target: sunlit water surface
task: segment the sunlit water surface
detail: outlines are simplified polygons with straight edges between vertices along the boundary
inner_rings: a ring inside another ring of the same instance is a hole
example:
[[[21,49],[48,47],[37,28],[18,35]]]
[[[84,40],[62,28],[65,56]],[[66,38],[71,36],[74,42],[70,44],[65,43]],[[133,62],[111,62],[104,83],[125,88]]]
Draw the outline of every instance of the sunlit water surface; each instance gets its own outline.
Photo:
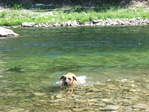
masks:
[[[113,78],[125,77],[130,78],[141,77],[142,74],[148,74],[149,72],[149,26],[132,26],[130,27],[127,26],[123,27],[90,27],[50,28],[22,28],[12,29],[21,35],[17,38],[5,39],[0,39],[0,76],[1,90],[0,95],[3,96],[2,103],[8,105],[17,105],[17,103],[23,101],[23,99],[29,99],[35,96],[29,95],[27,94],[41,91],[48,92],[53,92],[60,88],[56,86],[56,83],[62,75],[68,72],[72,72],[79,76],[86,76],[88,84],[97,83],[106,79]]]

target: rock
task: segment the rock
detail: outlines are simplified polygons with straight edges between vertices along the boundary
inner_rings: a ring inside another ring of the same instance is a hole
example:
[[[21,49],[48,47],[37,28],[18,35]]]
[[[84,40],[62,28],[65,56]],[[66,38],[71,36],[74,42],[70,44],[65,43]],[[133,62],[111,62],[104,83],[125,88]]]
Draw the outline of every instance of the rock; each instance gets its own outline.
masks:
[[[55,95],[50,95],[50,99],[53,100],[55,97]]]
[[[71,21],[67,21],[69,22],[65,22],[60,25],[62,26],[71,26]]]
[[[63,98],[63,95],[62,94],[58,94],[54,97],[57,99]]]
[[[9,110],[9,112],[24,112],[24,109],[20,108],[16,108],[16,109]]]
[[[111,99],[102,99],[102,102],[108,103],[106,102],[111,102]]]
[[[73,112],[69,109],[64,109],[66,110],[60,110],[57,112]]]
[[[146,23],[147,24],[149,24],[149,18],[148,18],[144,20]]]
[[[89,22],[86,22],[85,21],[84,26],[92,26],[93,24],[93,22],[91,21],[87,21]]]
[[[133,108],[133,109],[137,109],[146,110],[149,106],[146,104],[136,104],[138,105],[134,105]]]
[[[76,112],[82,112],[84,110],[81,108],[73,108],[73,111]]]
[[[100,109],[100,111],[115,111],[119,109],[119,106],[117,105],[109,105],[104,108]]]
[[[24,22],[23,24],[22,22],[22,27],[34,27],[36,25],[34,24],[36,23],[32,22],[27,23],[29,22]]]
[[[149,84],[143,84],[144,87],[149,90]]]
[[[87,91],[90,92],[99,92],[102,91],[96,88],[91,88]]]
[[[39,96],[44,96],[46,94],[42,93],[34,93],[34,95]]]
[[[118,25],[119,25],[118,22],[113,21],[111,24],[111,25],[115,25],[113,26]]]
[[[101,22],[99,23],[94,24],[97,26],[101,26],[103,24]]]
[[[78,103],[86,103],[88,101],[84,99],[75,99],[75,102]]]
[[[0,37],[18,37],[20,35],[18,34],[13,32],[12,30],[0,27]]]
[[[56,23],[51,25],[54,27],[58,27],[62,25],[60,24]]]
[[[90,93],[86,93],[86,95],[97,95],[97,93],[93,92],[88,92]]]
[[[101,102],[97,103],[98,102],[94,103],[93,102],[92,106],[104,107],[106,104]]]
[[[102,21],[100,20],[93,20],[92,23],[94,24],[96,24]]]
[[[124,83],[129,81],[127,80],[129,79],[121,79],[120,81]]]
[[[61,26],[79,26],[80,23],[79,22],[75,20],[76,21],[69,21],[62,23],[61,22]]]
[[[73,21],[72,20],[71,26],[79,26],[80,22],[79,24],[79,21],[75,21],[77,20]]]

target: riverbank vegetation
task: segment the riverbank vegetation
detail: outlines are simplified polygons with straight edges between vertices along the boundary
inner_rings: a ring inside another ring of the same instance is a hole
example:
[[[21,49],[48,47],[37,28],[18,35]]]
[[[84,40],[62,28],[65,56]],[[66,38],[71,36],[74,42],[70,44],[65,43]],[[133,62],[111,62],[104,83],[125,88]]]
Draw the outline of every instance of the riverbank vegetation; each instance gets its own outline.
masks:
[[[135,18],[139,17],[143,19],[149,18],[149,13],[148,15],[149,9],[149,8],[145,7],[132,8],[132,7],[125,8],[121,8],[112,6],[94,7],[85,7],[81,6],[69,7],[57,8],[51,9],[47,9],[47,10],[39,8],[33,9],[25,9],[20,6],[15,6],[15,7],[7,9],[4,8],[0,10],[0,26],[11,26],[20,25],[25,22],[33,22],[36,24],[52,24],[61,23],[69,21],[73,21],[76,20],[83,24],[83,23],[94,20],[101,19],[105,20],[106,19],[118,19],[129,18],[127,19]]]

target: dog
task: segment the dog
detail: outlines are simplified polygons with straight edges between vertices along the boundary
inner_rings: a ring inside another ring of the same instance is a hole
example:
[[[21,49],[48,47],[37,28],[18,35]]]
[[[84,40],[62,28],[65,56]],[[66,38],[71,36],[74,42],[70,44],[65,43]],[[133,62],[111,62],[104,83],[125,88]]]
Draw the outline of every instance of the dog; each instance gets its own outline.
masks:
[[[69,74],[68,72],[65,76],[64,74],[60,79],[61,83],[62,81],[61,85],[62,87],[67,86],[76,86],[78,82],[77,83],[77,78],[75,74],[69,72]]]
[[[78,84],[76,75],[72,73],[68,72],[70,73],[66,73],[68,74],[62,76],[60,79],[61,83],[61,87],[64,88],[69,88],[68,91],[68,92],[72,94],[73,93],[75,88],[76,88],[77,84]]]

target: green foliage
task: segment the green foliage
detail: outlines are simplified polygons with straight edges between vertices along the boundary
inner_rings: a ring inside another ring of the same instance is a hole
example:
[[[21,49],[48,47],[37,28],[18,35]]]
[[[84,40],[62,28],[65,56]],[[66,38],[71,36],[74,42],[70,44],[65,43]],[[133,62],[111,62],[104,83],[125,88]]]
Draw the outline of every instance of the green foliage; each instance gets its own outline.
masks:
[[[22,5],[14,4],[12,7],[12,9],[16,10],[21,9],[23,9]]]
[[[104,19],[111,18],[109,19],[125,18],[129,18],[129,19],[133,18],[140,17],[144,19],[149,17],[148,13],[149,9],[141,8],[136,8],[134,12],[131,7],[129,8],[122,8],[110,7],[106,6],[109,8],[99,7],[93,8],[87,9],[89,8],[84,8],[81,6],[77,6],[73,9],[67,10],[57,10],[50,12],[35,12],[28,10],[15,10],[19,8],[23,8],[19,5],[17,5],[13,8],[15,9],[4,9],[4,10],[0,12],[0,26],[7,25],[5,26],[12,25],[19,25],[24,22],[34,22],[37,24],[47,23],[50,24],[60,23],[70,21],[79,20],[82,24],[88,21],[90,21],[98,19]]]
[[[2,11],[0,14],[0,18],[5,18],[7,15],[7,11]]]
[[[28,9],[32,6],[28,4],[22,4],[24,5],[20,4],[12,4],[11,9],[16,10]]]
[[[81,12],[85,11],[86,13],[86,9],[84,7],[80,6],[76,6],[73,10],[75,12]]]

